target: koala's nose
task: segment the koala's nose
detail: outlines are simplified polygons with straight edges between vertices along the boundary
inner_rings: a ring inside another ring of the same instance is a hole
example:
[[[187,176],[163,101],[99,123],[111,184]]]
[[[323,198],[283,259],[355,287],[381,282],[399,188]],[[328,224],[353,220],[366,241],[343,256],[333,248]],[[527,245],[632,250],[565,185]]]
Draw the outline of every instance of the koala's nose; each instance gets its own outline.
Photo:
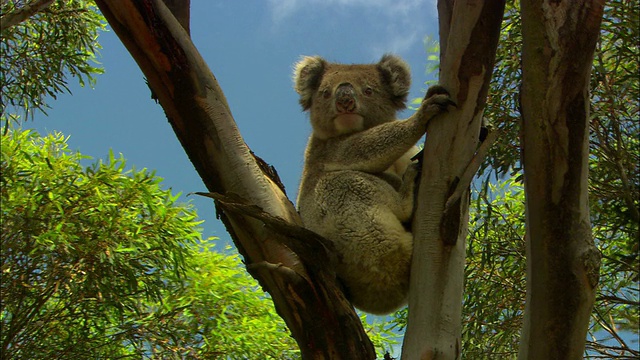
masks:
[[[336,110],[340,113],[351,113],[355,111],[356,107],[356,103],[355,90],[352,85],[348,83],[343,84],[339,85],[336,91]]]

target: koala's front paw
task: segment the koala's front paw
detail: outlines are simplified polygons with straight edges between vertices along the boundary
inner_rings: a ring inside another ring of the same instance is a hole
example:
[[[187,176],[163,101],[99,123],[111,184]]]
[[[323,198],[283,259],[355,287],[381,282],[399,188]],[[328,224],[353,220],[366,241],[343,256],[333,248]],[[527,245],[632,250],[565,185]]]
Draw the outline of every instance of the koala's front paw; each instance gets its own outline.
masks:
[[[440,113],[448,111],[448,106],[456,106],[456,103],[451,99],[449,94],[447,90],[443,87],[439,85],[435,85],[430,87],[427,92],[421,106],[421,110],[423,111],[423,115],[426,119],[427,122],[432,118]]]
[[[448,91],[442,86],[440,85],[433,85],[429,87],[425,96],[425,100],[432,96],[442,94],[449,96],[450,95]]]

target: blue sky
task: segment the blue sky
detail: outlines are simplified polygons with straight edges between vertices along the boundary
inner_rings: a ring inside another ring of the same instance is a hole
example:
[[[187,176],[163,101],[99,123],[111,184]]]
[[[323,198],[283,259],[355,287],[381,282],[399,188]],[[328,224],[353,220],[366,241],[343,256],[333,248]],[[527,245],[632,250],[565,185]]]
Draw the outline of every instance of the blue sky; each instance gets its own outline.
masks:
[[[292,87],[292,65],[302,55],[320,55],[331,61],[351,63],[375,62],[386,52],[393,52],[404,58],[412,68],[413,84],[410,98],[422,96],[426,80],[432,80],[435,76],[426,74],[425,36],[437,38],[437,13],[434,0],[312,0],[214,1],[194,0],[191,4],[191,27],[192,39],[222,87],[243,137],[253,151],[277,169],[285,185],[289,198],[295,201],[302,166],[304,149],[310,130],[307,114],[301,112],[297,96]],[[175,136],[160,106],[151,100],[143,75],[113,31],[100,34],[101,51],[99,59],[106,73],[98,77],[95,89],[83,88],[70,79],[72,95],[64,94],[49,103],[52,107],[47,118],[39,113],[33,122],[26,123],[24,127],[33,127],[42,133],[58,130],[70,137],[68,146],[96,159],[105,158],[110,149],[124,156],[129,167],[155,169],[166,187],[183,193],[182,201],[192,201],[203,221],[203,237],[215,236],[228,240],[228,235],[223,225],[217,220],[210,200],[195,196],[185,197],[187,193],[206,190]]]
[[[297,96],[292,87],[292,65],[302,55],[320,55],[331,61],[350,63],[376,62],[385,52],[396,53],[405,59],[412,68],[413,83],[409,98],[422,97],[425,87],[424,82],[435,78],[436,74],[426,74],[425,37],[438,38],[436,0],[265,0],[225,1],[193,0],[191,4],[191,33],[193,41],[221,85],[243,137],[253,151],[276,168],[286,188],[289,198],[294,202],[302,166],[304,149],[310,130],[307,115],[301,111]],[[98,77],[95,88],[82,88],[71,78],[69,82],[73,95],[63,94],[50,103],[49,117],[37,113],[35,120],[24,124],[43,133],[58,130],[71,137],[68,142],[71,148],[96,159],[105,158],[111,148],[116,155],[122,153],[129,167],[154,169],[164,179],[163,186],[183,194],[182,201],[192,201],[203,221],[203,237],[215,236],[229,242],[229,236],[221,222],[216,219],[211,200],[195,196],[185,197],[187,193],[207,190],[180,145],[160,106],[150,99],[150,92],[138,67],[115,34],[111,30],[101,34],[99,40],[102,46],[99,59],[106,73]],[[407,117],[411,112],[405,111],[399,117]]]

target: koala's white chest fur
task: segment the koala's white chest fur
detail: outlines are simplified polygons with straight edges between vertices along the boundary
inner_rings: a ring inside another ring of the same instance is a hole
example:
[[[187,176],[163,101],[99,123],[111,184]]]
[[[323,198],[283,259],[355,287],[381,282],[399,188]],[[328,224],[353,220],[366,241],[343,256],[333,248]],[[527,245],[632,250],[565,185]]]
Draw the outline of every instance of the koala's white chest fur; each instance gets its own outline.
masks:
[[[344,286],[346,295],[357,308],[370,313],[387,314],[406,304],[413,237],[407,226],[412,217],[415,181],[417,169],[409,160],[417,151],[415,144],[425,132],[427,121],[439,111],[424,105],[408,120],[395,120],[396,111],[404,107],[410,83],[409,68],[400,58],[385,54],[378,64],[360,65],[347,65],[330,63],[319,57],[305,57],[295,66],[295,87],[304,110],[309,110],[313,133],[310,138],[305,155],[305,163],[297,202],[299,211],[305,226],[325,237],[335,245],[338,261],[336,265],[337,276]],[[441,96],[438,101],[445,103]]]
[[[363,117],[357,114],[342,114],[334,117],[334,125],[336,129],[341,135],[361,131],[364,129],[364,121]]]

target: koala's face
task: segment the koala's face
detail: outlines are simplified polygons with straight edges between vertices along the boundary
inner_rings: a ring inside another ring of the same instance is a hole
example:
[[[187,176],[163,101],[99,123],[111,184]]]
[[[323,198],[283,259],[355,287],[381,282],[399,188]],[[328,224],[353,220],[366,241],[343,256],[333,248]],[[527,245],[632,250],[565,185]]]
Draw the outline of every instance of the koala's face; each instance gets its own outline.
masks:
[[[410,76],[407,64],[397,57],[386,54],[378,64],[358,65],[349,65],[330,63],[319,57],[305,57],[296,65],[295,76],[295,89],[300,95],[300,102],[304,110],[309,110],[314,136],[324,139],[364,130],[385,122],[393,121],[398,110],[404,108],[410,84]]]

